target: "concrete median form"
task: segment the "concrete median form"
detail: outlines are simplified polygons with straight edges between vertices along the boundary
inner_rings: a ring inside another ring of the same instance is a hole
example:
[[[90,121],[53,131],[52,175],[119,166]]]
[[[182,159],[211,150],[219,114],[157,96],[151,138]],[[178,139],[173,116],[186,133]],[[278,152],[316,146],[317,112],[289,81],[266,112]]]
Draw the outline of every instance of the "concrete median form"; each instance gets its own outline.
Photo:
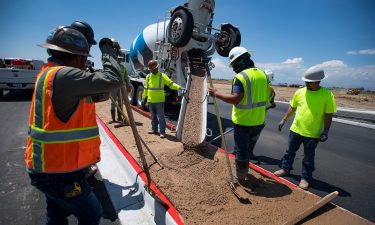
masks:
[[[121,224],[162,224],[171,225],[182,224],[182,221],[177,211],[174,207],[154,184],[151,184],[151,187],[160,199],[164,200],[169,206],[168,210],[155,200],[144,188],[146,177],[140,166],[135,161],[132,157],[107,128],[100,119],[98,119],[101,142],[101,160],[97,165],[99,169],[109,196],[111,200],[113,207],[117,213]]]

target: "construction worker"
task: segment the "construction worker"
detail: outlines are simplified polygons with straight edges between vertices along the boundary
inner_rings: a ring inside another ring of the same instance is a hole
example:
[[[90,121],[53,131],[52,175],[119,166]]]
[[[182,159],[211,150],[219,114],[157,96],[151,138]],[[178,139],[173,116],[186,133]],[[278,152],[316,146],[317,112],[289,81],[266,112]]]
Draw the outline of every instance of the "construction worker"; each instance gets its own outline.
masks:
[[[102,53],[103,71],[93,73],[85,71],[85,63],[89,53],[89,45],[82,33],[71,27],[60,26],[49,33],[46,42],[39,46],[47,48],[47,52],[51,56],[38,74],[32,99],[25,157],[27,169],[32,185],[45,194],[47,205],[46,224],[68,224],[67,217],[72,214],[76,216],[79,224],[99,224],[102,213],[102,207],[85,178],[84,171],[87,167],[100,161],[100,142],[99,133],[96,121],[95,102],[107,100],[111,90],[120,87],[122,83],[120,69],[116,61],[113,45],[110,39],[104,38],[100,41],[99,46]]]
[[[94,39],[94,32],[92,28],[87,22],[79,21],[74,21],[70,26],[79,31],[84,35],[88,42],[90,50],[92,46],[97,44],[97,43]],[[92,61],[88,60],[86,62],[86,70],[91,71],[89,72],[94,72],[93,65],[94,64]]]
[[[74,21],[70,26],[79,31],[84,35],[88,42],[90,50],[92,46],[92,45],[96,45],[97,43],[94,39],[94,33],[92,28],[88,23],[81,21]]]
[[[239,184],[245,184],[248,172],[249,160],[255,158],[253,151],[257,140],[263,128],[266,114],[266,106],[269,100],[269,84],[266,76],[263,71],[255,67],[254,63],[250,58],[250,53],[243,47],[234,47],[229,54],[229,66],[231,66],[236,74],[235,78],[233,79],[232,92],[228,94],[219,93],[215,88],[209,88],[209,95],[216,97],[227,103],[233,104],[232,111],[232,120],[234,128],[234,135],[236,155],[236,174]]]
[[[275,93],[274,89],[270,86],[270,99],[269,104],[266,109],[269,110],[267,109],[275,108],[276,106],[276,105],[274,101],[275,97]],[[274,79],[274,75],[273,71],[269,70],[265,70],[264,72],[266,75],[270,84],[273,79]]]
[[[111,40],[114,44],[115,51],[117,56],[116,58],[121,70],[122,77],[124,84],[121,88],[113,90],[111,93],[111,96],[113,100],[117,101],[117,104],[120,109],[117,108],[115,102],[111,101],[111,105],[110,109],[111,117],[112,120],[108,123],[111,124],[116,122],[120,123],[114,126],[117,127],[115,128],[128,125],[129,123],[127,120],[127,118],[123,118],[121,112],[123,112],[123,98],[128,96],[125,96],[125,85],[127,85],[130,83],[126,70],[125,66],[121,64],[122,57],[121,48],[118,42],[113,38],[111,38]],[[118,119],[116,121],[116,109],[117,111],[117,117]]]
[[[174,83],[166,74],[159,72],[158,67],[158,62],[155,60],[150,60],[148,63],[148,68],[151,73],[146,76],[146,80],[145,87],[142,97],[143,101],[143,106],[147,100],[148,106],[152,116],[152,122],[151,120],[152,130],[148,133],[153,134],[158,134],[158,122],[160,125],[160,138],[165,138],[165,129],[166,125],[164,111],[165,94],[164,89],[164,85],[168,86],[171,90],[179,90],[182,88],[178,84]]]
[[[278,130],[281,131],[285,123],[294,112],[296,113],[293,123],[290,129],[288,148],[284,156],[281,161],[281,169],[273,173],[277,176],[287,176],[293,168],[292,165],[297,152],[302,142],[304,146],[304,156],[302,164],[302,173],[299,187],[306,190],[309,186],[309,182],[312,177],[312,173],[315,169],[314,166],[315,150],[319,142],[319,141],[324,142],[328,139],[328,134],[332,120],[332,114],[336,112],[336,106],[334,97],[332,92],[320,86],[320,81],[325,78],[324,70],[306,71],[302,79],[305,83],[306,87],[299,89],[294,95],[290,102],[290,106],[278,126]]]

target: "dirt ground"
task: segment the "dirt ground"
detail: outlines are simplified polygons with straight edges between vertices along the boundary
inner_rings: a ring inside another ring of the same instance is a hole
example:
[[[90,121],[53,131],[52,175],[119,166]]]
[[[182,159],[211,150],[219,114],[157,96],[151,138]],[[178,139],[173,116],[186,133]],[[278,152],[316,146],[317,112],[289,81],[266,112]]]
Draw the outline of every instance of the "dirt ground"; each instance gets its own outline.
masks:
[[[375,110],[375,92],[362,92],[357,95],[352,95],[346,94],[347,90],[345,89],[333,89],[332,91],[335,97],[337,107],[343,107],[360,109],[364,109]],[[292,99],[293,95],[299,88],[287,87],[271,86],[274,88],[276,95],[275,100],[284,101],[288,102]],[[214,87],[226,93],[230,93],[231,89],[231,81],[221,80],[214,80]]]
[[[227,182],[227,170],[224,155],[207,146],[202,146],[198,148],[187,148],[177,141],[174,134],[168,129],[166,138],[162,140],[159,136],[146,133],[151,129],[150,120],[133,110],[139,134],[156,156],[165,167],[163,168],[153,162],[151,156],[145,151],[148,164],[152,164],[151,169],[151,177],[157,185],[170,200],[180,213],[185,224],[231,224],[235,225],[250,224],[283,224],[302,211],[317,202],[317,198],[299,189],[293,189],[254,171],[250,171],[250,180],[246,187],[250,191],[245,193],[246,201],[239,201],[231,191]],[[332,205],[327,205],[312,216],[307,219],[304,224],[371,224],[371,223]],[[135,142],[130,127],[114,128],[113,124],[107,124],[111,117],[109,112],[110,106],[109,101],[97,104],[97,113],[122,144],[138,162],[141,165]],[[233,159],[232,161],[232,169],[234,172]]]

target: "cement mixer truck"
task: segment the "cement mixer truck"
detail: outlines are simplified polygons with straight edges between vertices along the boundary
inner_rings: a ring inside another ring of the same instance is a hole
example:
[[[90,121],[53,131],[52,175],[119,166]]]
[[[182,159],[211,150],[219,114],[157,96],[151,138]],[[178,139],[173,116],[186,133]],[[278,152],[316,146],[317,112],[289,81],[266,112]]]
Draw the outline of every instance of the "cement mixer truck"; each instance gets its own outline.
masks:
[[[186,89],[186,93],[171,90],[165,86],[166,99],[166,103],[181,104],[180,113],[177,128],[177,139],[184,139],[183,129],[186,114],[189,110],[189,104],[193,105],[195,99],[199,106],[194,113],[201,117],[196,119],[198,124],[195,124],[193,129],[200,134],[192,141],[192,145],[198,144],[204,141],[206,130],[207,100],[207,65],[212,65],[210,57],[216,52],[222,56],[227,57],[232,48],[240,45],[241,39],[240,32],[238,28],[228,23],[221,24],[216,29],[212,27],[215,4],[215,0],[190,0],[182,5],[175,7],[166,14],[165,18],[145,28],[135,39],[132,43],[129,50],[122,50],[125,56],[123,62],[129,72],[132,88],[129,92],[129,100],[132,104],[142,107],[142,94],[144,90],[145,78],[148,73],[147,64],[149,60],[153,59],[159,61],[159,70],[169,76],[173,81]],[[201,85],[198,89],[193,87],[194,80],[199,78],[201,80],[195,82]],[[202,93],[193,96],[191,92],[193,89]],[[189,115],[190,121],[192,115]]]

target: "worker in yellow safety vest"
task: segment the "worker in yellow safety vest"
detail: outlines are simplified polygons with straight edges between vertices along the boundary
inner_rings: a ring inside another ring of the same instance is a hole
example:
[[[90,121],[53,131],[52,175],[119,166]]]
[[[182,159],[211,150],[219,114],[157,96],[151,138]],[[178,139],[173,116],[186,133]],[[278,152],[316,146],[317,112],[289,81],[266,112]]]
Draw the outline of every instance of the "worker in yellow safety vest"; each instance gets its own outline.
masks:
[[[111,37],[111,41],[115,44],[114,45],[115,52],[117,56],[117,61],[120,67],[120,69],[124,86],[111,92],[111,96],[114,101],[117,101],[118,108],[116,107],[115,102],[111,102],[110,111],[112,120],[108,123],[111,124],[116,122],[120,123],[115,125],[115,129],[116,128],[123,126],[129,125],[129,122],[127,118],[123,118],[122,114],[123,110],[123,101],[126,96],[125,97],[125,92],[124,88],[126,87],[129,88],[129,82],[130,84],[129,78],[126,72],[126,68],[122,63],[121,65],[121,61],[123,58],[121,48],[117,40]],[[117,121],[116,118],[116,109],[117,111]]]
[[[122,83],[119,67],[115,60],[113,44],[109,38],[103,38],[99,43],[99,47],[102,53],[103,67],[103,72],[91,72],[85,70],[86,62],[90,50],[88,41],[81,32],[69,26],[60,26],[50,32],[45,43],[39,46],[46,48],[50,57],[37,76],[30,111],[30,117],[25,156],[26,167],[32,184],[45,195],[47,204],[46,224],[68,224],[67,217],[72,214],[77,217],[79,224],[99,224],[103,211],[100,203],[93,192],[85,176],[85,172],[89,166],[94,164],[100,160],[100,141],[98,127],[96,121],[95,102],[107,100],[108,94],[111,90],[120,87]]]
[[[232,110],[232,120],[234,128],[234,134],[236,157],[236,176],[240,184],[246,185],[248,176],[249,160],[255,158],[253,151],[259,136],[263,128],[266,114],[266,107],[269,101],[269,83],[267,78],[263,71],[255,67],[253,62],[250,58],[250,53],[243,47],[234,47],[229,54],[229,64],[233,69],[236,74],[235,78],[233,79],[232,92],[228,94],[219,93],[215,88],[209,88],[209,95],[215,97],[233,105]]]
[[[314,168],[315,156],[315,150],[319,142],[319,141],[324,142],[328,139],[328,132],[330,128],[332,120],[332,114],[336,112],[336,105],[333,93],[330,91],[320,86],[320,81],[325,78],[324,70],[318,69],[312,69],[305,72],[305,74],[301,79],[305,81],[306,87],[297,90],[290,102],[290,106],[277,128],[280,132],[282,128],[287,120],[296,112],[294,120],[290,130],[288,142],[288,148],[280,163],[281,169],[273,173],[277,176],[285,176],[290,174],[296,153],[303,142],[304,148],[304,156],[302,166],[302,172],[299,187],[305,190],[309,188],[309,183],[312,178],[312,172],[316,169]]]
[[[148,63],[148,68],[151,73],[146,76],[145,88],[142,96],[143,102],[143,106],[148,101],[148,107],[152,116],[152,122],[151,120],[152,130],[148,133],[153,134],[158,134],[158,123],[160,126],[160,138],[165,138],[165,129],[166,125],[164,111],[165,95],[164,86],[168,86],[171,90],[179,90],[182,88],[178,84],[174,83],[166,74],[162,73],[158,70],[158,64],[156,60],[150,60]]]
[[[276,94],[273,88],[270,85],[270,99],[269,104],[266,109],[267,110],[272,109],[270,108],[275,108],[276,106],[275,102],[274,101]],[[270,84],[273,79],[274,79],[274,75],[273,71],[269,70],[265,70],[264,72],[266,75]]]

